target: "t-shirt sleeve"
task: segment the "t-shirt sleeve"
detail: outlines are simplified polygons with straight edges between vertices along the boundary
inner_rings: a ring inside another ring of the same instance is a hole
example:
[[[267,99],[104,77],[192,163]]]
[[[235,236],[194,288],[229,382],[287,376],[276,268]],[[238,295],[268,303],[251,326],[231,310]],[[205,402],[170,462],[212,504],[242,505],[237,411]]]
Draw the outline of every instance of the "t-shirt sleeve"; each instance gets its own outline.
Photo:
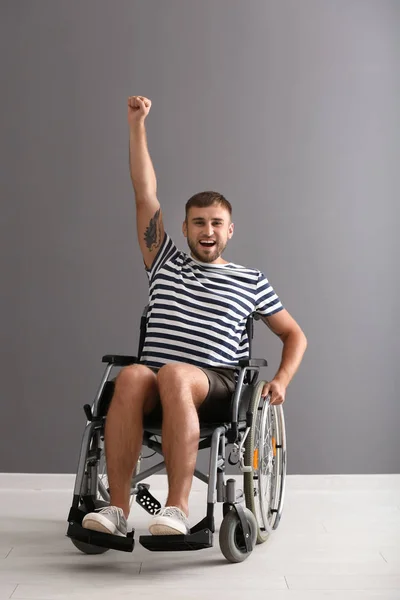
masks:
[[[151,284],[156,274],[167,261],[170,260],[180,253],[179,249],[176,246],[168,234],[165,231],[164,239],[158,251],[150,269],[148,269],[144,262],[145,269],[149,279],[149,283]]]
[[[263,273],[260,273],[257,283],[255,302],[255,311],[264,316],[270,316],[280,311],[284,308],[279,298],[266,277]]]

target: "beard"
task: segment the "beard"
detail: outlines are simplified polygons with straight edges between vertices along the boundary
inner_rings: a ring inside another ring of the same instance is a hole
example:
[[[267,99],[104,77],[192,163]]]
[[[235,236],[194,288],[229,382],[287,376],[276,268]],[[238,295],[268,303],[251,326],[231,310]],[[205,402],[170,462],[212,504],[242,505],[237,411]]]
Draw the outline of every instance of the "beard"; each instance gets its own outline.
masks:
[[[217,240],[214,246],[209,248],[202,246],[199,242],[195,242],[188,237],[187,239],[188,245],[194,258],[199,261],[206,263],[211,263],[218,259],[222,254],[225,249],[227,244]]]

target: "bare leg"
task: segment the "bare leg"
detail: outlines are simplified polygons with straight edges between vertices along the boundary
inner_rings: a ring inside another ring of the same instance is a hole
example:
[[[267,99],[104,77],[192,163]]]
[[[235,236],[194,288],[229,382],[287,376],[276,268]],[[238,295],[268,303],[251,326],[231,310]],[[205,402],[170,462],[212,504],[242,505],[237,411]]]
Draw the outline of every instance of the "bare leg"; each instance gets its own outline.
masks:
[[[106,418],[105,437],[105,444],[107,471],[110,493],[110,504],[122,508],[127,518],[129,514],[129,503],[132,474],[140,453],[143,437],[143,413],[147,414],[155,406],[158,396],[157,375],[144,365],[132,365],[121,370],[116,380],[114,395]]]
[[[178,506],[187,516],[189,496],[198,452],[199,434],[199,422],[197,409],[207,396],[209,388],[208,378],[203,371],[191,365],[173,363],[164,366],[159,372],[157,377],[160,396],[163,408],[162,446],[168,477],[169,491],[166,506]]]

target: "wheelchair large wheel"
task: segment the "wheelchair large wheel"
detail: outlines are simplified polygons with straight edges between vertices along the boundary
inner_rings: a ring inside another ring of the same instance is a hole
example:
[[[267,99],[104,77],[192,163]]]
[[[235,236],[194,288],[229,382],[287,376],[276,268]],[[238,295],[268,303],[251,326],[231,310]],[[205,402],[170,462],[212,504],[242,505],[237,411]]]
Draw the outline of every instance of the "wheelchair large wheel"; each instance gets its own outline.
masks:
[[[261,393],[266,381],[260,381],[256,386],[248,409],[253,413],[253,420],[251,429],[245,441],[245,465],[251,465],[252,471],[244,473],[244,489],[246,505],[256,518],[258,526],[257,543],[262,543],[266,541],[272,532],[278,525],[281,517],[284,499],[286,468],[286,441],[284,417],[282,406],[269,405],[269,401],[263,399]]]
[[[221,551],[227,560],[232,563],[242,562],[248,557],[250,553],[246,552],[246,547],[241,524],[238,516],[236,510],[232,509],[225,516],[221,524],[219,535],[219,542]],[[243,509],[250,528],[251,542],[251,547],[253,550],[256,544],[258,525],[256,520],[252,512],[246,508]]]

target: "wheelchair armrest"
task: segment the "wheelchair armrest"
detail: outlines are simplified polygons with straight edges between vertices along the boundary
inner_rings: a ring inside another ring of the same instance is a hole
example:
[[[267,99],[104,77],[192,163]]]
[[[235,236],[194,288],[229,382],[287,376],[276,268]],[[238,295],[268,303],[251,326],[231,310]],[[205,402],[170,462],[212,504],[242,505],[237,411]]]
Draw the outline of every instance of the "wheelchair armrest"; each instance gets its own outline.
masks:
[[[102,362],[105,363],[112,364],[116,366],[127,366],[131,364],[137,363],[139,362],[137,357],[133,356],[121,355],[106,355],[102,357]]]
[[[243,359],[239,360],[238,365],[241,367],[257,367],[268,366],[267,360],[263,359],[257,359],[251,358],[253,359]]]

